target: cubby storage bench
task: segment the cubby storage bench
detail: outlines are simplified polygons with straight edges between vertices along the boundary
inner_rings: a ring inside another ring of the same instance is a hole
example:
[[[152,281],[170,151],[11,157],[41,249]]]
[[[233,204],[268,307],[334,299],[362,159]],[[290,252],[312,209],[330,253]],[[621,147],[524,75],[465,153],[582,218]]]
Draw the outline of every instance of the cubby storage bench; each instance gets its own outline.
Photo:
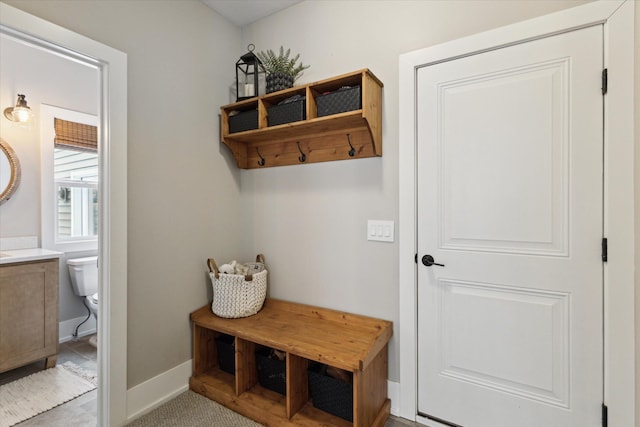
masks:
[[[392,333],[392,323],[388,321],[274,299],[267,299],[262,310],[254,316],[237,319],[226,319],[212,315],[209,304],[192,313],[194,358],[190,389],[220,403],[233,410],[268,426],[330,426],[383,427],[390,413],[390,401],[387,397],[387,372],[388,364],[387,345]],[[353,423],[313,407],[309,392],[308,369],[310,360],[353,372]],[[286,352],[286,394],[282,395],[259,385],[255,351],[264,346]],[[219,369],[215,337],[221,334],[235,336],[235,375]]]
[[[221,141],[230,148],[239,168],[246,169],[382,156],[382,83],[367,68],[325,80],[292,88],[245,100],[221,107]],[[298,99],[290,105],[285,104],[290,99]]]

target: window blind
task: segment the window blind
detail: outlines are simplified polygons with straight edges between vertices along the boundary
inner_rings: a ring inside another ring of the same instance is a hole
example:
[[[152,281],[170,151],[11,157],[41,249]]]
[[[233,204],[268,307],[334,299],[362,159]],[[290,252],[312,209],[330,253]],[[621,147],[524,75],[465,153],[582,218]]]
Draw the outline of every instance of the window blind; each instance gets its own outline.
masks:
[[[62,148],[80,151],[97,152],[98,145],[97,136],[97,127],[95,126],[54,118],[54,125],[55,131],[54,146],[57,148]]]

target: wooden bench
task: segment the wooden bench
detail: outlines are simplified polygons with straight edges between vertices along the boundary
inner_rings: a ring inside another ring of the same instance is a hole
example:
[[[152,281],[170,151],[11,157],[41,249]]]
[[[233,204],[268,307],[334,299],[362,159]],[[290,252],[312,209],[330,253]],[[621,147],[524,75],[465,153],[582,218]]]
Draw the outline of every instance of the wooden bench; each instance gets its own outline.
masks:
[[[330,426],[383,427],[390,413],[390,401],[387,397],[388,342],[392,334],[392,323],[388,321],[311,306],[267,298],[262,310],[254,316],[237,319],[226,319],[214,316],[208,304],[192,313],[194,359],[193,374],[190,380],[190,389],[220,403],[229,408],[267,426]],[[310,397],[307,371],[310,360],[353,372],[353,423],[313,407]],[[262,345],[286,352],[286,396],[259,386],[255,353]],[[222,371],[219,366],[215,339],[220,333],[235,336],[235,375]]]

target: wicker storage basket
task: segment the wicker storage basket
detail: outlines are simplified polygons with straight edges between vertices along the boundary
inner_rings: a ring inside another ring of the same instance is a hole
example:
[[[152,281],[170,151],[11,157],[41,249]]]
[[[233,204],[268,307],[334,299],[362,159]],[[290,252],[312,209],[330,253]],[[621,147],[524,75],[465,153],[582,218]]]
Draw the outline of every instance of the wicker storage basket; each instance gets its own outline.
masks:
[[[355,86],[350,88],[341,89],[325,94],[321,95],[316,98],[317,108],[317,116],[320,117],[350,111],[357,110],[362,108],[361,95],[361,86]]]
[[[221,370],[231,374],[235,374],[235,337],[225,334],[221,334],[215,338],[219,365]]]
[[[353,385],[331,377],[325,374],[326,366],[310,366],[308,371],[309,391],[315,408],[323,410],[348,421],[353,421]]]
[[[251,130],[258,129],[258,113],[257,109],[252,109],[254,110],[243,111],[235,115],[229,117],[228,121],[229,127],[229,133],[233,133]]]
[[[286,362],[270,357],[271,349],[267,348],[256,350],[255,354],[258,373],[258,382],[263,387],[276,392],[282,395],[286,395]]]
[[[272,126],[304,120],[306,115],[306,101],[304,97],[295,101],[272,106],[268,108],[268,125]]]
[[[213,291],[212,312],[218,316],[226,318],[234,318],[247,317],[256,314],[262,307],[266,296],[267,286],[267,272],[266,268],[257,273],[244,275],[236,274],[224,274],[220,272],[213,258],[209,258],[208,263]],[[256,265],[262,264],[264,267],[264,256],[260,253],[256,258]]]

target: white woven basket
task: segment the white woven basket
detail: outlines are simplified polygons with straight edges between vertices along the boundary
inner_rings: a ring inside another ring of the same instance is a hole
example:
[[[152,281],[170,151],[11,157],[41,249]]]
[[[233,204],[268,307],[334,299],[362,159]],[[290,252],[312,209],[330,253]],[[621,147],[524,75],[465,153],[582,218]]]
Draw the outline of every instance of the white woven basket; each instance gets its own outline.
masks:
[[[256,314],[262,307],[266,297],[267,285],[267,272],[266,268],[258,273],[245,275],[220,273],[214,259],[209,258],[208,263],[213,291],[212,312],[218,316],[226,318],[236,318],[247,317]],[[264,256],[260,253],[256,258],[256,262],[264,264]]]

